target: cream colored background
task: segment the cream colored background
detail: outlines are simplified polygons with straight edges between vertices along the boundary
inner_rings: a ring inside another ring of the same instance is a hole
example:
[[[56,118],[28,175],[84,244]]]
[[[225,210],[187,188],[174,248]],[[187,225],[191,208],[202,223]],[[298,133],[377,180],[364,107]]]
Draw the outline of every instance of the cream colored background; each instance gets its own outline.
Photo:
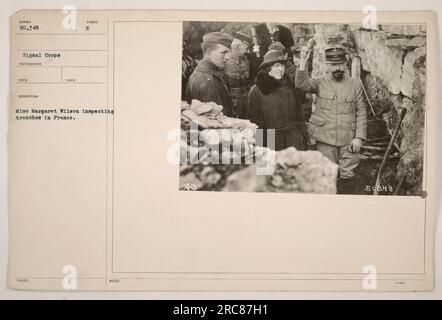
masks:
[[[176,109],[172,107],[180,100],[180,91],[170,89],[180,87],[180,74],[176,72],[176,61],[180,61],[180,47],[181,23],[157,22],[115,22],[115,66],[114,95],[115,99],[114,150],[115,167],[114,190],[114,272],[177,272],[276,273],[331,274],[362,273],[363,266],[369,264],[376,265],[379,273],[424,273],[423,247],[424,243],[425,200],[419,197],[354,197],[306,195],[199,192],[179,192],[177,186],[177,167],[169,164],[164,158],[171,143],[165,140],[169,128],[177,128]],[[168,80],[162,83],[159,78]]]
[[[292,9],[309,9],[310,8],[305,7],[302,8],[298,7],[287,7],[285,8]],[[289,294],[291,295],[286,295],[286,297],[299,297],[300,295],[298,294]],[[262,298],[263,297],[262,294],[258,294],[254,296],[247,295],[247,297],[258,297]],[[268,296],[271,297],[281,297],[281,294],[272,294]],[[351,9],[356,10],[359,8],[355,8],[353,3],[353,5],[351,8],[350,6],[343,9]],[[241,296],[241,297],[245,297],[246,296],[240,294],[236,294],[232,296],[229,297],[237,297]],[[195,294],[186,297],[201,297],[201,295]],[[235,7],[231,6],[233,7],[228,6],[230,7],[226,7],[226,9],[234,9]],[[218,297],[221,295],[217,294],[215,295],[211,295],[214,297]],[[380,9],[386,9],[385,7],[379,6]],[[174,295],[177,297],[181,297],[184,295]],[[422,2],[420,2],[420,8],[422,8]],[[321,7],[321,9],[327,9],[327,7]],[[311,6],[310,9],[317,9],[318,8],[313,8]],[[9,293],[9,294],[13,295],[17,293]],[[375,295],[369,295],[369,297],[373,297]],[[260,9],[258,8],[254,7],[253,9]],[[333,9],[340,9],[335,7],[334,7]],[[74,297],[77,295],[73,294],[72,296]],[[145,295],[143,296],[147,297],[150,295]],[[278,9],[276,8],[272,7],[272,9]],[[432,294],[425,294],[428,295],[434,295]],[[304,297],[306,297],[306,295],[302,295]],[[2,235],[5,234],[7,233],[2,233]],[[317,294],[316,297],[318,297],[319,296]],[[275,5],[273,2],[272,5]],[[320,295],[319,295],[320,298],[322,296]],[[256,4],[256,0],[254,3]],[[358,295],[356,296],[360,296],[362,295]],[[152,295],[149,296],[152,297]],[[336,295],[333,296],[336,297]]]

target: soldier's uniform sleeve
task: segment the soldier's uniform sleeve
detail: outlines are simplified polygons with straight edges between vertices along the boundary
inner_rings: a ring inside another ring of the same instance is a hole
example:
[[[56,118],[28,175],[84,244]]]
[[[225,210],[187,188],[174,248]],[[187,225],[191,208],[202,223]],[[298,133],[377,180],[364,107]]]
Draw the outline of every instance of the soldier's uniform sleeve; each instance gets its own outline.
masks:
[[[193,79],[192,74],[189,78],[186,88],[185,94],[186,102],[189,104],[191,104],[191,100],[193,99],[191,91],[191,87]]]
[[[363,98],[363,91],[360,81],[357,81],[356,84],[355,88],[356,112],[356,128],[355,137],[358,138],[365,140],[367,139],[367,112],[366,105]]]
[[[247,99],[247,108],[248,112],[247,116],[250,121],[256,124],[260,128],[265,128],[265,122],[264,117],[262,112],[261,99],[260,99],[258,90],[256,87],[252,87],[252,88],[249,92]]]
[[[296,70],[295,81],[295,87],[307,92],[312,93],[317,93],[318,89],[318,84],[319,84],[317,79],[314,79],[309,76],[307,68],[301,71],[299,68]]]
[[[295,83],[296,71],[297,70],[296,66],[292,63],[291,62],[287,62],[286,67],[286,72],[288,77],[293,84]]]
[[[214,80],[211,76],[209,77],[198,75],[193,78],[189,83],[188,90],[188,100],[196,99],[202,102],[214,102],[220,105],[223,105],[223,98],[219,90],[217,90]]]
[[[259,60],[262,60],[258,58],[255,53],[251,53],[248,55],[249,67],[249,83],[253,84],[255,81],[259,68],[259,66],[262,61]]]

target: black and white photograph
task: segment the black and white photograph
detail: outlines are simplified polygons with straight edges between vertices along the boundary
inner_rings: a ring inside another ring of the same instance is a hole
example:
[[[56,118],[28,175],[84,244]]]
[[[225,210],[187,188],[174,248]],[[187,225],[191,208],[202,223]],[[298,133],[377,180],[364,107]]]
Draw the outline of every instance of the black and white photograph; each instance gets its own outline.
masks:
[[[4,114],[7,126],[5,181],[4,239],[0,243],[4,293],[11,297],[48,291],[59,297],[125,296],[128,291],[157,298],[164,294],[194,298],[219,298],[225,301],[212,307],[178,302],[166,310],[164,318],[241,316],[242,304],[228,301],[242,297],[251,300],[315,297],[324,298],[440,297],[440,239],[440,191],[441,102],[438,15],[431,6],[409,8],[350,2],[325,3],[307,8],[286,2],[279,7],[267,2],[260,8],[255,1],[246,7],[170,9],[84,9],[71,6],[56,10],[9,7],[5,42],[9,47],[4,64],[9,70],[4,86],[9,93]],[[252,304],[251,317],[267,314],[263,303]]]
[[[185,21],[183,25],[182,50],[180,170],[179,188],[183,191],[267,192],[325,194],[422,196],[424,178],[426,78],[426,24],[346,24],[259,22],[219,22]]]

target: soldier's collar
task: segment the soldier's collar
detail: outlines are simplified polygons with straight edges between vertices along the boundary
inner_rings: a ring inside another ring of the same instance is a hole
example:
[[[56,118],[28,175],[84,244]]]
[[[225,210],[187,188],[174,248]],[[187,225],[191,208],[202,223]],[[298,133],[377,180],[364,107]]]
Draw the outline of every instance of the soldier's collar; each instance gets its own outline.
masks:
[[[195,71],[197,71],[212,74],[210,75],[216,76],[222,79],[224,78],[224,72],[217,67],[214,63],[208,60],[203,59],[198,65]]]

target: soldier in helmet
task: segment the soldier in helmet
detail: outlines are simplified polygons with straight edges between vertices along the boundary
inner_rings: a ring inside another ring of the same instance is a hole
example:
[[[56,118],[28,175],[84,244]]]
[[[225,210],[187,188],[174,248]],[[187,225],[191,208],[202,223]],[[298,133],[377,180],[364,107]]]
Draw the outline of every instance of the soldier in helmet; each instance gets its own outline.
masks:
[[[309,78],[306,65],[310,54],[308,48],[304,47],[301,52],[301,61],[296,73],[295,82],[297,87],[308,92],[316,93],[318,97],[316,104],[316,108],[312,114],[308,123],[308,131],[311,138],[311,143],[316,143],[317,150],[334,162],[339,164],[338,193],[350,193],[354,192],[355,169],[359,164],[361,146],[367,135],[367,117],[366,108],[363,98],[363,92],[360,82],[346,75],[346,53],[343,47],[333,47],[325,50],[325,60],[329,67],[327,75],[320,78]]]
[[[223,106],[223,113],[228,116],[233,117],[233,108],[225,70],[226,65],[231,53],[230,48],[233,38],[230,34],[219,32],[211,32],[203,36],[202,48],[204,56],[189,79],[186,91],[187,102],[190,103],[192,99],[197,99],[203,102],[213,102]]]
[[[234,110],[234,114],[240,118],[245,119],[247,115],[247,96],[251,86],[250,77],[250,69],[249,62],[247,55],[250,51],[250,49],[253,45],[253,40],[245,34],[238,32],[234,34],[234,38],[231,47],[231,55],[227,63],[225,70],[228,80]]]

